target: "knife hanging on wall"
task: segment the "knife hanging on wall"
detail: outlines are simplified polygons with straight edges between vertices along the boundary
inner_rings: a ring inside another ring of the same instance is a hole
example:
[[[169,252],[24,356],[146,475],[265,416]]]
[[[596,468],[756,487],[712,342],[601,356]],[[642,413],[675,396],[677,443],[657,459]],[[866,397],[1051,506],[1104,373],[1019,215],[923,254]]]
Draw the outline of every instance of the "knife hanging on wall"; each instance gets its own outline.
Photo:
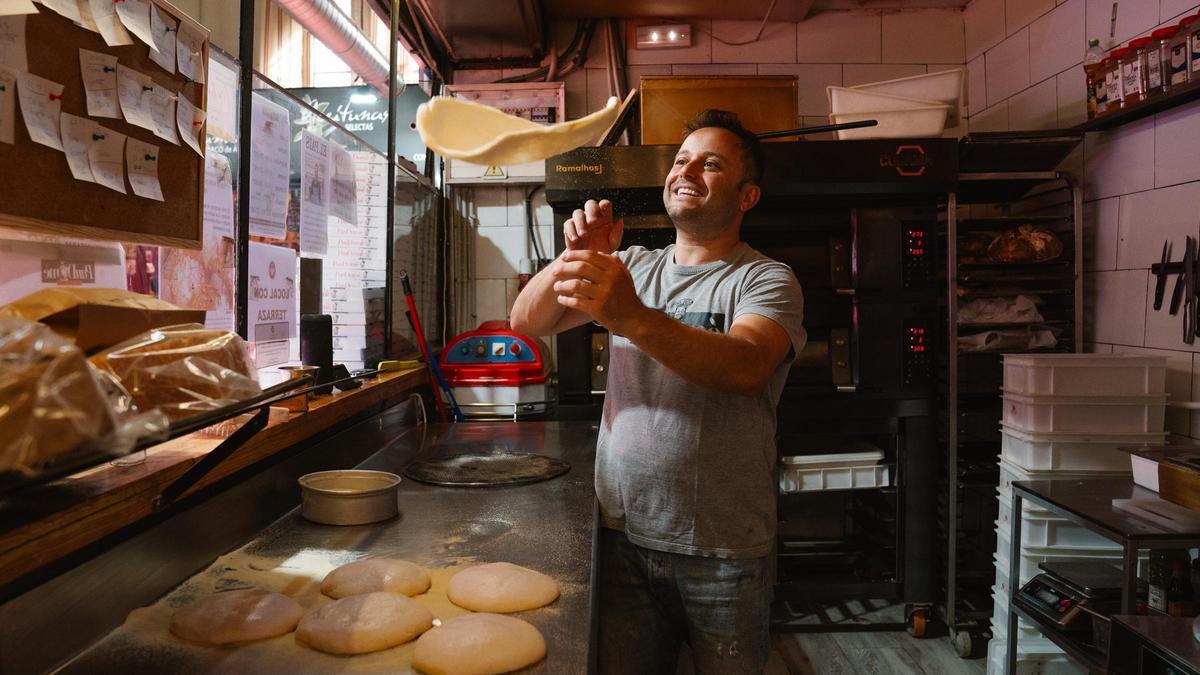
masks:
[[[1163,300],[1168,274],[1165,269],[1166,265],[1170,262],[1171,248],[1171,240],[1165,240],[1163,246],[1160,262],[1159,271],[1155,273],[1156,279],[1153,308],[1159,311],[1162,307]]]
[[[1185,246],[1185,253],[1184,260],[1179,265],[1179,269],[1169,305],[1169,313],[1173,316],[1177,314],[1182,300],[1183,300],[1187,274],[1185,272],[1190,262],[1191,240],[1188,236]]]
[[[1186,344],[1193,344],[1196,336],[1196,271],[1195,267],[1196,257],[1196,241],[1190,237],[1186,237],[1183,270],[1181,275],[1184,285],[1183,291],[1184,295],[1183,304],[1184,315],[1183,320],[1184,327],[1183,340]]]

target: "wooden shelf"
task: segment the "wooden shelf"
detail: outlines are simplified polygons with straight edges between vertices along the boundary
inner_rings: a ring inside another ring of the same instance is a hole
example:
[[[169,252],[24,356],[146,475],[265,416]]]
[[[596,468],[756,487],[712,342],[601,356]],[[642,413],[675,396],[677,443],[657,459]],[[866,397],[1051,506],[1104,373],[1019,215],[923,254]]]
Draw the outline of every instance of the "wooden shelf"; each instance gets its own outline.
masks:
[[[1191,102],[1200,98],[1200,79],[1172,88],[1167,94],[1141,101],[1131,106],[1098,117],[1076,126],[1075,129],[1083,131],[1102,131],[1117,127]]]
[[[190,434],[147,449],[145,462],[130,466],[115,466],[109,463],[0,499],[0,587],[80,550],[155,513],[154,499],[159,493],[220,443],[220,439]],[[425,369],[382,374],[377,380],[364,382],[362,388],[313,399],[308,412],[295,414],[286,421],[270,423],[183,495],[200,490],[355,417],[401,401],[406,392],[429,382]]]

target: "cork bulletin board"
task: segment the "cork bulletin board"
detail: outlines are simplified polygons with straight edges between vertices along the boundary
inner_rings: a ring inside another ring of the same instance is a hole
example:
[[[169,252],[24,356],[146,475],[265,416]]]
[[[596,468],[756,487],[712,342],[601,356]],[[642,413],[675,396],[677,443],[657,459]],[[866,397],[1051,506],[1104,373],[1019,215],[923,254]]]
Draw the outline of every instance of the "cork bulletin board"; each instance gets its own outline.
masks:
[[[92,120],[113,131],[158,147],[158,175],[164,200],[160,202],[135,195],[126,181],[126,194],[72,176],[64,153],[31,140],[18,103],[15,107],[15,143],[0,143],[0,226],[78,237],[194,248],[202,247],[204,159],[184,142],[176,145],[120,118],[88,117],[79,48],[116,56],[120,65],[132,68],[200,108],[207,111],[207,86],[190,81],[177,71],[171,74],[148,58],[150,48],[135,37],[133,45],[108,47],[100,34],[88,30],[38,4],[39,13],[27,15],[25,35],[29,73],[63,85],[61,111]],[[155,1],[160,10],[181,23],[186,22],[205,37],[202,60],[208,66],[208,30],[167,2]]]

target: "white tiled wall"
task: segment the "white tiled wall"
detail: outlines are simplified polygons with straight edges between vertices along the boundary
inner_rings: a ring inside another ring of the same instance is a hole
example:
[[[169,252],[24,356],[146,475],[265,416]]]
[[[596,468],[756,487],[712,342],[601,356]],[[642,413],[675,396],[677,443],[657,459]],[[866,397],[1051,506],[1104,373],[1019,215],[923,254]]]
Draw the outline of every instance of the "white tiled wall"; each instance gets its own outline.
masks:
[[[1152,308],[1155,283],[1148,267],[1159,260],[1164,239],[1174,241],[1174,259],[1181,259],[1185,236],[1200,237],[1200,165],[1193,154],[1200,150],[1200,103],[1192,104],[1105,132],[1087,134],[1082,153],[1082,177],[1085,193],[1085,332],[1088,349],[1168,356],[1168,386],[1172,401],[1200,401],[1200,372],[1195,361],[1200,345],[1183,342],[1181,318]],[[971,131],[1071,127],[1086,118],[1085,83],[1081,62],[1089,37],[1108,43],[1113,0],[975,0],[963,11],[970,103],[968,124]],[[1197,11],[1197,0],[1120,0],[1114,30],[1114,42],[1122,44]],[[1200,437],[1200,420],[1183,408],[1172,408],[1167,425],[1173,431]]]

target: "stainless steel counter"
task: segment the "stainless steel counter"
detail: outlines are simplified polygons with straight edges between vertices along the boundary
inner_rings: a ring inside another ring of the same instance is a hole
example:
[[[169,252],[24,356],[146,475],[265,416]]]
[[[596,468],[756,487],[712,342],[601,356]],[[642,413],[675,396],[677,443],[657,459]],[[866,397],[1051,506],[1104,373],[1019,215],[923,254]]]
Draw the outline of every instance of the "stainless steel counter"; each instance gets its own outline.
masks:
[[[132,619],[71,662],[63,672],[210,672],[253,667],[260,672],[275,671],[271,663],[251,663],[231,657],[233,651],[171,644],[160,619],[206,590],[237,584],[237,560],[267,561],[281,569],[302,559],[319,559],[329,567],[363,556],[402,557],[432,569],[504,560],[545,572],[559,581],[563,593],[552,607],[517,615],[538,627],[546,638],[549,656],[528,673],[585,673],[591,669],[595,616],[593,596],[596,519],[593,479],[596,424],[587,422],[504,422],[421,426],[404,434],[358,467],[400,473],[412,459],[501,449],[516,452],[534,452],[565,460],[572,465],[569,473],[549,481],[517,486],[482,488],[457,488],[426,485],[405,479],[400,485],[399,517],[388,522],[356,527],[325,526],[307,522],[294,509],[234,554],[222,558],[159,601],[139,620]],[[311,651],[313,671],[329,670],[331,657]],[[345,667],[358,669],[352,661],[341,660]]]

